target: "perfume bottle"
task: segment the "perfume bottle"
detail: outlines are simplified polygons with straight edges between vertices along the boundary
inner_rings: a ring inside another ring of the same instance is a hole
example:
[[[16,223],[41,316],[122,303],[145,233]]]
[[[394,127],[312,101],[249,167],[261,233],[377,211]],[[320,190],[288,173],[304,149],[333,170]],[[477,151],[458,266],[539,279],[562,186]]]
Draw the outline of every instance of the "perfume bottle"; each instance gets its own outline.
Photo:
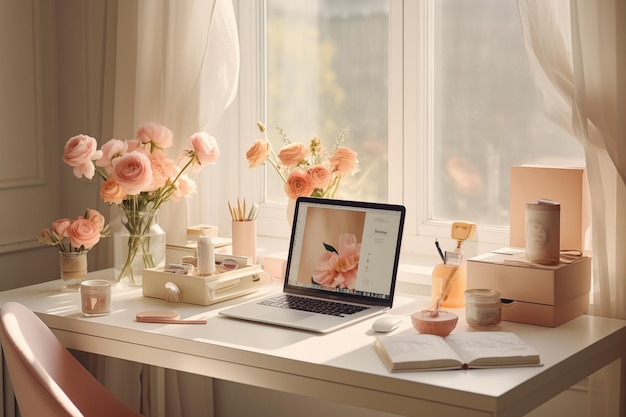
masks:
[[[215,262],[214,243],[206,230],[203,230],[201,235],[199,236],[197,244],[197,268],[199,276],[209,276],[215,274]]]

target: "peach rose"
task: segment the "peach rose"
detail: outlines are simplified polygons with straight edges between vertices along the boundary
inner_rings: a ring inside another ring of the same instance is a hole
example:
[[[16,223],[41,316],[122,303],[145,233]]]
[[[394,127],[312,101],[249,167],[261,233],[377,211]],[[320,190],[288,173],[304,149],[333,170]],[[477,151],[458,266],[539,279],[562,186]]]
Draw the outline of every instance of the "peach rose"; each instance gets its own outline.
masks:
[[[145,153],[144,147],[142,143],[139,141],[135,139],[125,140],[127,147],[126,153],[127,152],[131,152],[137,150],[138,150]]]
[[[165,185],[169,179],[175,177],[177,173],[177,168],[173,160],[169,159],[163,151],[157,149],[149,155],[149,157],[153,174],[153,182],[150,188],[154,190]]]
[[[310,176],[306,172],[300,171],[293,171],[289,176],[284,186],[286,194],[290,198],[294,199],[300,196],[310,196],[314,189]]]
[[[327,187],[330,183],[331,179],[331,174],[329,170],[325,166],[321,165],[316,165],[307,171],[311,179],[312,185],[313,183],[314,188],[319,188],[323,189]]]
[[[289,145],[285,145],[278,153],[278,158],[282,164],[288,168],[293,168],[305,159],[309,154],[309,149],[302,143],[290,143]]]
[[[102,155],[96,162],[96,166],[104,168],[110,173],[112,169],[112,161],[113,159],[122,155],[127,152],[128,148],[127,142],[122,140],[116,139],[112,139],[107,142],[101,147]]]
[[[179,201],[181,198],[188,197],[195,193],[197,188],[195,181],[194,181],[186,175],[182,174],[178,179],[176,183],[176,189],[171,198],[175,201]]]
[[[82,218],[78,218],[71,223],[67,231],[72,246],[79,248],[82,246],[86,249],[89,249],[95,245],[100,239],[100,230],[95,223],[88,219]]]
[[[249,168],[253,168],[262,164],[267,160],[270,150],[270,146],[269,142],[261,139],[257,139],[249,149],[246,153],[246,157],[248,161]]]
[[[311,275],[313,281],[323,286],[328,287],[334,286],[335,278],[336,277],[335,266],[339,257],[336,252],[324,251],[316,262]]]
[[[106,222],[104,216],[98,211],[94,209],[89,209],[89,207],[86,211],[85,216],[86,219],[91,221],[95,224],[99,231],[102,231],[104,227]]]
[[[217,162],[219,155],[219,148],[216,139],[205,132],[197,132],[191,136],[189,140],[190,146],[193,151],[195,160],[200,165]]]
[[[358,165],[357,154],[349,148],[342,146],[337,149],[330,159],[331,171],[336,172],[341,176],[351,175],[358,171]]]
[[[104,182],[100,190],[100,194],[104,202],[109,203],[117,204],[121,204],[126,197],[126,193],[122,189],[120,185],[112,178],[110,178]]]
[[[152,182],[152,170],[149,158],[142,152],[136,150],[116,158],[113,162],[112,178],[114,178],[126,194],[131,195],[139,194],[140,192],[148,190]]]
[[[173,142],[173,135],[171,130],[164,126],[154,122],[149,122],[140,127],[136,134],[137,141],[146,144],[150,143],[159,148],[164,149],[172,146]]]
[[[355,288],[350,286],[350,283],[356,280],[356,274],[358,267],[360,256],[360,250],[361,244],[358,243],[356,237],[349,233],[343,233],[339,239],[339,246],[338,250],[339,254],[339,259],[335,267],[336,271],[343,275],[346,286],[350,288]]]
[[[312,275],[313,280],[321,285],[334,288],[348,288],[352,289],[356,288],[356,274],[359,266],[361,244],[357,242],[356,236],[349,233],[345,233],[339,236],[338,246],[336,252],[328,250],[324,252],[316,262]]]
[[[68,229],[70,226],[72,222],[69,218],[63,218],[58,220],[57,220],[52,223],[52,231],[59,236],[64,237],[68,237]]]
[[[102,151],[97,150],[97,141],[92,137],[82,134],[70,138],[66,143],[64,149],[63,161],[73,168],[74,175],[78,178],[84,176],[89,179],[92,179],[95,173],[95,168],[92,161],[97,160],[102,156]]]

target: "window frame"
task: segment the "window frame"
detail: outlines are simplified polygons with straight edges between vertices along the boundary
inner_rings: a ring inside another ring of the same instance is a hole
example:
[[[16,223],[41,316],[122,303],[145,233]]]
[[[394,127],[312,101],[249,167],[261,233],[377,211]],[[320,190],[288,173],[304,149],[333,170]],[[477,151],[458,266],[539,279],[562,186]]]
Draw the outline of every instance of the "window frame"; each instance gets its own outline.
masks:
[[[435,255],[434,244],[435,237],[448,247],[454,244],[449,237],[451,221],[432,221],[432,181],[433,119],[431,110],[433,106],[433,48],[433,0],[389,0],[390,5],[389,86],[389,167],[388,202],[404,204],[407,210],[403,244],[403,254]],[[254,122],[265,119],[264,114],[265,69],[263,58],[265,51],[264,40],[265,1],[236,0],[235,6],[238,11],[241,58],[241,66],[239,90],[239,148],[243,153],[259,135]],[[259,235],[277,238],[289,238],[289,229],[286,218],[286,208],[284,204],[262,203],[259,215],[258,228]],[[508,228],[478,226],[478,231],[474,239],[464,245],[465,253],[470,256],[508,245]],[[239,164],[239,177],[248,179],[239,183],[240,193],[263,201],[265,184],[265,170],[258,168],[252,170],[245,164]]]

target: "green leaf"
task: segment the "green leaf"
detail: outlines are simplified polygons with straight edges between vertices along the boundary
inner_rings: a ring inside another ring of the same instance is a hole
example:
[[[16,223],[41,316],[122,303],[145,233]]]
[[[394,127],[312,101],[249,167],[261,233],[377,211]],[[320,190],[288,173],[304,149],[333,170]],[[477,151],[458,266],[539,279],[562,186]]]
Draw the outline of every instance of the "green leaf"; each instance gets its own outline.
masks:
[[[338,251],[332,246],[328,244],[324,243],[323,244],[326,250],[330,252],[334,252],[338,254]]]

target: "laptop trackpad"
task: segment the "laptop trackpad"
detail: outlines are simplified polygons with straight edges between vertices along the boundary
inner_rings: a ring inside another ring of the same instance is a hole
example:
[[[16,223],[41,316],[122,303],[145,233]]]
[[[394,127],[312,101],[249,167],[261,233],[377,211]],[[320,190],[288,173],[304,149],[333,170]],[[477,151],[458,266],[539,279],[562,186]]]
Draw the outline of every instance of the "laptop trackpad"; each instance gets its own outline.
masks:
[[[283,309],[281,310],[273,311],[266,313],[260,315],[259,318],[263,320],[279,320],[285,322],[294,322],[312,317],[315,314],[295,310]]]

